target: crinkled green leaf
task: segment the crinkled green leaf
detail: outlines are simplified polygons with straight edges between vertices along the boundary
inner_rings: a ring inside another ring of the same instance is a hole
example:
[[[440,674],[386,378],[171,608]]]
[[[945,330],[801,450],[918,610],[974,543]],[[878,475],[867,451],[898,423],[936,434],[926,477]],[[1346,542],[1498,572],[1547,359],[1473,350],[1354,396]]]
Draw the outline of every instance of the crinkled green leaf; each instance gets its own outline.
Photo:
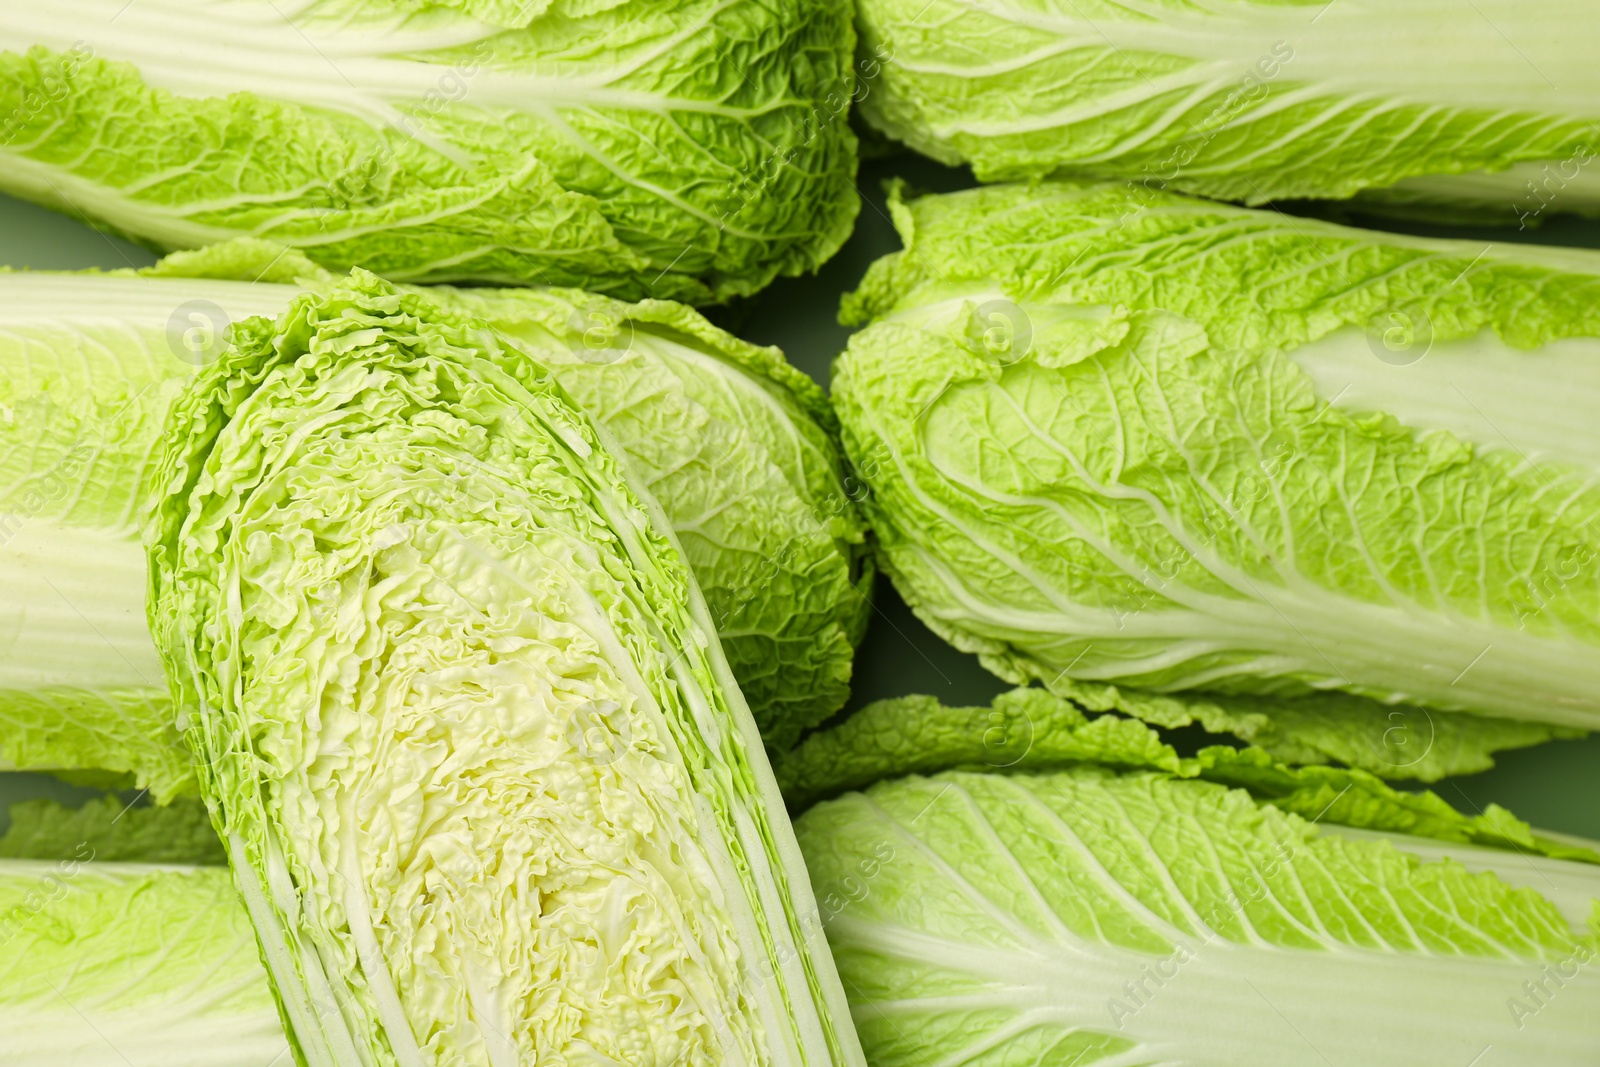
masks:
[[[280,321],[253,320],[234,329],[235,346],[196,380],[173,409],[145,539],[151,562],[151,620],[220,831],[298,1050],[312,1067],[369,1057],[374,1064],[519,1062],[547,1056],[661,1063],[857,1063],[835,974],[812,925],[815,907],[757,732],[720,651],[708,614],[662,515],[551,376],[487,325],[359,272],[327,293],[297,298]]]
[[[125,1067],[159,1063],[168,1067],[282,1067],[292,1061],[250,925],[226,872],[215,868],[163,868],[110,862],[85,850],[57,862],[0,860],[0,1059],[12,1067]]]
[[[1384,235],[1165,195],[1137,196],[1124,186],[1053,183],[994,187],[893,205],[907,249],[878,262],[844,308],[847,319],[865,324],[837,365],[833,392],[851,461],[873,490],[867,508],[886,570],[924,622],[1011,682],[1038,679],[1072,697],[1080,682],[1158,691],[1194,689],[1272,698],[1339,690],[1378,704],[1320,697],[1273,712],[1264,701],[1210,698],[1181,713],[1134,695],[1127,709],[1172,725],[1185,718],[1240,734],[1292,759],[1334,759],[1424,779],[1486,765],[1488,752],[1588,729],[1600,721],[1600,435],[1591,414],[1600,398],[1600,256],[1588,251],[1486,245]],[[1484,723],[1426,718],[1415,706],[1484,715]],[[974,337],[974,315],[991,325]]]
[[[1200,1067],[1263,1067],[1322,1062],[1404,1067],[1487,1059],[1577,1067],[1592,1062],[1600,1018],[1600,916],[1600,867],[1542,859],[1539,872],[1515,852],[1475,850],[1462,862],[1410,854],[1411,838],[1379,838],[1320,831],[1306,820],[1214,783],[1085,766],[1049,775],[956,772],[895,780],[815,806],[796,826],[868,1058],[881,1067],[935,1063],[1011,1065],[1184,1063]],[[1547,899],[1545,871],[1571,883]]]
[[[217,5],[145,0],[122,9],[90,0],[87,5],[12,6],[0,21],[0,189],[89,217],[103,227],[168,251],[249,236],[288,245],[336,271],[358,264],[397,280],[573,285],[638,297],[717,301],[758,291],[775,277],[813,271],[845,241],[856,213],[855,140],[843,115],[853,91],[853,34],[847,6],[810,0],[664,3],[654,0],[588,3],[505,0],[331,0],[289,7],[262,0]],[[173,51],[173,37],[206,43],[203,49]]]
[[[64,860],[82,857],[84,848],[90,850],[97,862],[127,862],[221,866],[227,859],[203,805],[193,798],[179,798],[166,807],[130,803],[109,795],[73,808],[45,799],[15,802],[9,808],[11,827],[0,840],[0,859]]]
[[[1181,758],[1148,724],[1116,714],[1084,714],[1109,710],[1091,698],[1072,701],[1043,689],[1023,688],[999,695],[990,707],[948,707],[925,695],[877,701],[835,726],[814,733],[776,763],[779,783],[793,810],[800,811],[819,800],[888,779],[957,769],[1014,773],[1060,769],[1086,764],[1131,770],[1161,771],[1181,778],[1201,778],[1248,790],[1259,800],[1325,824],[1518,850],[1526,854],[1600,863],[1600,855],[1587,845],[1537,833],[1497,804],[1474,817],[1460,813],[1431,791],[1399,791],[1365,769],[1291,765],[1262,748],[1205,747],[1193,758]],[[1169,708],[1183,709],[1185,697],[1152,697]],[[1129,710],[1119,703],[1108,706],[1115,711]]]
[[[167,692],[153,685],[135,688],[11,688],[0,692],[0,769],[109,772],[130,775],[134,785],[162,801],[197,790],[191,755],[184,745]],[[82,623],[70,619],[64,626],[73,633]],[[144,641],[149,648],[148,629],[143,627]],[[61,668],[64,672],[74,669],[70,662]]]
[[[864,525],[845,489],[845,472],[834,434],[833,413],[819,387],[785,361],[777,350],[752,346],[716,329],[688,308],[656,301],[631,305],[567,292],[451,290],[439,297],[488,320],[546,366],[577,402],[594,416],[665,510],[707,600],[731,667],[770,747],[780,752],[847,701],[854,653],[870,609],[870,568]]]
[[[1600,79],[1575,28],[1593,15],[1583,0],[1478,0],[1465,12],[1449,0],[1420,0],[1384,9],[1314,0],[1245,0],[1221,5],[1175,0],[1036,0],[974,4],[958,0],[861,0],[862,71],[872,79],[860,106],[870,125],[946,163],[970,162],[982,181],[1057,176],[1123,179],[1138,189],[1168,189],[1257,204],[1286,198],[1339,197],[1398,186],[1392,195],[1409,204],[1469,204],[1509,222],[1554,211],[1600,211],[1600,183],[1587,168],[1600,144]]]
[[[1204,749],[1197,755],[1199,777],[1248,790],[1253,796],[1316,822],[1509,849],[1526,854],[1600,864],[1600,852],[1586,844],[1573,844],[1560,838],[1540,835],[1500,805],[1491,804],[1481,815],[1464,815],[1430,791],[1399,791],[1366,772],[1329,767],[1287,767],[1259,749],[1238,750],[1220,746]]]
[[[1300,764],[1342,763],[1388,778],[1428,781],[1486,770],[1494,765],[1493,753],[1528,747],[1554,739],[1580,737],[1584,732],[1540,723],[1437,712],[1415,705],[1391,705],[1351,694],[1325,693],[1278,697],[1215,693],[1166,694],[1063,677],[1053,680],[1050,689],[1093,711],[1118,711],[1168,729],[1198,724],[1213,734],[1233,735],[1285,762]]]
[[[1156,768],[1179,772],[1180,756],[1145,724],[1113,715],[1087,716],[1077,705],[1041,689],[1025,688],[1003,693],[988,707],[949,707],[922,695],[881,700],[864,707],[836,726],[816,732],[774,764],[780,785],[793,810],[800,811],[817,800],[864,787],[884,778],[958,768],[1020,770],[1057,767],[1085,761],[1135,768]]]

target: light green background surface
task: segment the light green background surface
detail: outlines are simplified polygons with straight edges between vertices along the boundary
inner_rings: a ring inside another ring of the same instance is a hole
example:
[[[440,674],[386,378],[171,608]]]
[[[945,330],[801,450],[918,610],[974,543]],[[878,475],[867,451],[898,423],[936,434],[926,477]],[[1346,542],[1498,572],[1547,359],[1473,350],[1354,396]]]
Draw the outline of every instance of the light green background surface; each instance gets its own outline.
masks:
[[[714,313],[721,322],[753,341],[781,346],[798,366],[826,384],[830,363],[849,333],[835,322],[839,296],[855,285],[871,260],[900,246],[882,204],[881,183],[891,175],[905,175],[921,188],[942,191],[971,184],[963,173],[905,158],[865,164],[859,186],[865,199],[855,237],[816,277],[782,280],[747,305]],[[1449,802],[1469,813],[1497,801],[1541,828],[1600,838],[1600,735],[1583,741],[1555,743],[1503,756],[1494,771],[1439,783],[1434,788]],[[880,582],[874,619],[857,661],[853,708],[871,700],[911,693],[929,693],[948,703],[983,703],[1006,686],[979,667],[975,657],[955,651],[923,628],[885,582]],[[147,250],[102,234],[76,220],[0,196],[0,265],[32,269],[135,268],[155,261]],[[46,795],[67,799],[94,795],[44,775],[0,775],[0,827],[9,822],[2,809],[14,799]],[[1538,234],[1540,241],[1600,248],[1600,223],[1559,220]],[[1495,241],[1535,236],[1485,230],[1475,236]],[[1413,232],[1449,232],[1412,227]]]

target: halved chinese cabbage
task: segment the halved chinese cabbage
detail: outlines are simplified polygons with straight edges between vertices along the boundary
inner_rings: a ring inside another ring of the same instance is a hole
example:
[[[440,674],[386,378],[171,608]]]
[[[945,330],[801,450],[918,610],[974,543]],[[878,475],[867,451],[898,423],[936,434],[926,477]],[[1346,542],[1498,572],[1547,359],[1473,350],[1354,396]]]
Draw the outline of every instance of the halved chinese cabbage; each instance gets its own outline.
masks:
[[[546,371],[482,324],[360,272],[325,294],[298,297],[279,321],[254,320],[235,329],[233,348],[197,378],[175,407],[159,460],[158,499],[147,525],[152,628],[201,765],[200,776],[297,1048],[308,1065],[513,1065],[541,1058],[638,1064],[819,1064],[860,1062],[838,981],[815,924],[814,900],[758,735],[724,659],[704,604],[658,506],[635,490],[597,432]]]

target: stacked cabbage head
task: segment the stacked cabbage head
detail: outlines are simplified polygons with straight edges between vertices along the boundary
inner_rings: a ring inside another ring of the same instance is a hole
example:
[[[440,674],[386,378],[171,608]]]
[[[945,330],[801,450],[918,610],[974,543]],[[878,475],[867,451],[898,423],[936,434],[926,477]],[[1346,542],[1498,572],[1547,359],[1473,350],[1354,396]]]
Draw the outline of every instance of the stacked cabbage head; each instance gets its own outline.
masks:
[[[1385,760],[1402,773],[1446,730],[1467,750],[1493,748],[1530,723],[1584,731],[1600,725],[1600,441],[1600,254],[1387,236],[1165,195],[1152,201],[1120,185],[1045,184],[986,188],[894,207],[907,249],[877,262],[845,309],[863,328],[837,363],[834,392],[849,455],[873,492],[869,510],[886,569],[924,621],[998,672],[1170,724],[1181,711],[1110,687],[1223,692],[1193,714],[1220,723],[1273,713],[1279,698],[1323,694],[1296,709],[1294,728],[1323,745],[1345,715],[1428,742]]]
[[[394,279],[582,286],[633,299],[649,296],[703,302],[756,292],[775,277],[814,269],[844,242],[857,209],[854,139],[842,117],[852,91],[853,34],[847,5],[815,0],[687,0],[228,0],[64,0],[51,4],[6,5],[0,23],[0,190],[65,210],[161,250],[191,248],[245,235],[293,246],[335,270],[360,265]]]

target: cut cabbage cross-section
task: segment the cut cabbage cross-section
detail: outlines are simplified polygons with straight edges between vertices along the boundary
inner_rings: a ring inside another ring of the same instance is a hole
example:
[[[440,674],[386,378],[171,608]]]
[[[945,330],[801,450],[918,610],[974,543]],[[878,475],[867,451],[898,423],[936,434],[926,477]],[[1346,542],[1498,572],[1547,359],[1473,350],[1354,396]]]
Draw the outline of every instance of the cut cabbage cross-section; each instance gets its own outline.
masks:
[[[361,272],[324,295],[300,297],[277,323],[257,319],[236,329],[233,350],[199,377],[174,408],[148,528],[152,627],[201,766],[202,780],[297,1047],[308,1065],[513,1065],[550,1059],[597,1064],[814,1064],[859,1062],[841,991],[820,937],[806,877],[756,730],[723,658],[708,613],[657,505],[631,487],[596,430],[543,369],[480,324]]]

